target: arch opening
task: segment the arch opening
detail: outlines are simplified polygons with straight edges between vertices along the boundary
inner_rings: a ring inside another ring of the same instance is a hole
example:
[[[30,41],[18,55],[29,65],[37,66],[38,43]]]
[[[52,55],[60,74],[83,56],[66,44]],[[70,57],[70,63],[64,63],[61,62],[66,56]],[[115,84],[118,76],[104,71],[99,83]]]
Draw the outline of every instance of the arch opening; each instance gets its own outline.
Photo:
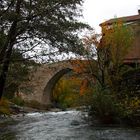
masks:
[[[61,77],[66,74],[72,71],[72,69],[68,68],[64,68],[66,69],[63,69],[58,72],[50,79],[45,88],[43,94],[43,99],[42,99],[44,104],[53,105],[53,97],[52,96],[53,90],[55,86]]]

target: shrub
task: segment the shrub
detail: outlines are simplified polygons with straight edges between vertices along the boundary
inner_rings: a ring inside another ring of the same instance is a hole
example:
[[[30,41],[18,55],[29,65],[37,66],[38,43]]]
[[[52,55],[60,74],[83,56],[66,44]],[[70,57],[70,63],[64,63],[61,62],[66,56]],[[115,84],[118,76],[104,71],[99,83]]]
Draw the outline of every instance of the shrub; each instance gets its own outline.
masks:
[[[4,99],[1,99],[0,102],[0,115],[8,115],[9,117],[10,113],[10,109],[8,100]]]
[[[25,103],[24,100],[19,97],[13,97],[15,98],[11,99],[11,103],[12,102],[17,105],[20,106],[24,106]]]
[[[122,105],[124,109],[124,110],[123,114],[122,119],[125,123],[133,125],[140,125],[140,98],[136,97],[129,97],[128,99],[128,97],[123,100],[125,101],[122,101]]]
[[[91,102],[89,102],[90,107],[89,108],[89,115],[92,120],[99,120],[99,122],[104,123],[121,123],[129,125],[135,125],[139,126],[140,124],[140,98],[136,97],[132,97],[126,96],[126,97],[122,99],[118,99],[116,93],[111,92],[111,90],[109,89],[104,89],[98,85],[96,85],[93,91],[92,97],[90,98]]]
[[[25,104],[25,106],[37,109],[48,109],[48,107],[39,103],[40,102],[33,100],[29,100],[31,101],[26,101]]]
[[[96,85],[94,92],[93,91],[92,103],[89,111],[89,115],[92,116],[93,119],[97,118],[100,122],[105,123],[115,123],[121,120],[119,120],[119,119],[122,113],[122,108],[120,104],[118,103],[117,102],[115,98],[109,89],[102,89],[101,87],[97,86]]]

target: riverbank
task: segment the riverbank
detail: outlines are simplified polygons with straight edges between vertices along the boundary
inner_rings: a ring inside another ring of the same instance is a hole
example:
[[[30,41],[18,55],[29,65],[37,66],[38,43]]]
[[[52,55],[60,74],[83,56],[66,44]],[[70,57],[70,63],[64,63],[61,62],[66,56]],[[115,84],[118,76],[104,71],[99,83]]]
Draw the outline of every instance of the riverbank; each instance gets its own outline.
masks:
[[[39,113],[54,112],[59,112],[64,110],[58,108],[54,108],[40,109],[24,106],[19,106],[15,104],[11,103],[10,102],[9,110],[10,108],[10,113],[9,115],[1,114],[0,115],[0,125],[4,124],[6,122],[10,122],[14,120],[18,120],[16,119],[23,117],[27,114],[30,113],[34,113],[38,112]]]
[[[82,114],[82,118],[88,122],[86,123],[88,123],[94,126],[100,126],[98,127],[103,126],[101,127],[108,126],[113,126],[130,127],[139,127],[139,125],[130,124],[125,122],[117,123],[108,124],[102,123],[99,119],[95,118],[94,119],[89,116],[88,117],[88,112],[86,108],[85,110],[85,106],[73,108],[68,108],[64,110],[59,108],[53,108],[41,109],[33,108],[25,106],[22,107],[14,104],[12,103],[10,106],[10,110],[11,114],[9,115],[0,115],[0,125],[6,123],[4,122],[9,122],[20,119],[21,118],[25,116],[26,114],[31,113],[39,113],[56,112],[68,111],[75,110],[80,111]]]

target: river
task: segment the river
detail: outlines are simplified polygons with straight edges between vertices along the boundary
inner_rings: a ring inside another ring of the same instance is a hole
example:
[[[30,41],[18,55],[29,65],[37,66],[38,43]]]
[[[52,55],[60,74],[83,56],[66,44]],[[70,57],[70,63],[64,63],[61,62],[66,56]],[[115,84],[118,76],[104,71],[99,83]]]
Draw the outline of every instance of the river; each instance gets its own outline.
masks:
[[[80,116],[82,116],[80,111],[73,110],[73,111],[52,112],[42,113],[31,113],[25,114],[25,116],[16,117],[12,122],[8,122],[1,126],[0,127],[0,140],[140,140],[140,128],[133,128],[109,126],[108,127],[104,126],[95,126],[91,125]]]

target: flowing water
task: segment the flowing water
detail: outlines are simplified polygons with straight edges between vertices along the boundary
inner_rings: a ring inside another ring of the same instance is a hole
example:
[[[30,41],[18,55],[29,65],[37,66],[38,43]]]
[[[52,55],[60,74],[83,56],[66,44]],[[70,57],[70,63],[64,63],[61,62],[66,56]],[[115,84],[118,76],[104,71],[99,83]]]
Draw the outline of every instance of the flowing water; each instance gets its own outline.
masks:
[[[81,112],[72,110],[74,111],[53,112],[41,113],[29,113],[24,116],[15,119],[15,121],[10,122],[0,126],[0,140],[140,140],[140,128],[134,128],[118,127],[92,126],[85,121],[81,118]]]

